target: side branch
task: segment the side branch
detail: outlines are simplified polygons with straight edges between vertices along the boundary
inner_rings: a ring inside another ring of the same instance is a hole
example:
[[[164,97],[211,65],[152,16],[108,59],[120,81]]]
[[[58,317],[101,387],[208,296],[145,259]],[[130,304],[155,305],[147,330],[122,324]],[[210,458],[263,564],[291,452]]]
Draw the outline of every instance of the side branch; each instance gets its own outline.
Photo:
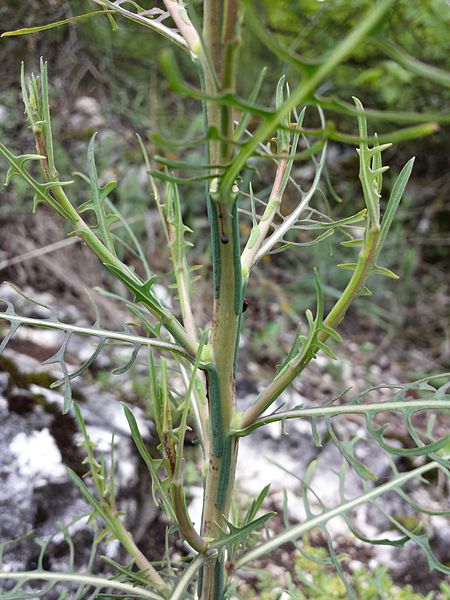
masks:
[[[356,267],[350,280],[342,295],[336,303],[324,321],[325,329],[318,333],[318,342],[324,342],[329,336],[326,329],[334,329],[343,319],[350,305],[356,296],[363,287],[366,279],[375,261],[377,243],[380,232],[379,228],[375,228],[368,233],[366,245],[360,253]],[[256,420],[281,394],[304,369],[314,357],[316,353],[311,353],[306,356],[301,354],[293,358],[283,370],[277,375],[269,386],[259,395],[254,404],[247,409],[242,418],[239,429],[244,429],[252,425]]]
[[[303,418],[324,418],[337,416],[347,414],[364,414],[386,412],[403,411],[407,411],[412,413],[424,410],[443,410],[450,411],[450,402],[446,400],[436,400],[421,399],[417,400],[390,401],[366,404],[354,404],[339,406],[323,406],[312,408],[303,408],[296,410],[279,412],[259,418],[247,427],[234,430],[230,433],[239,437],[243,437],[250,434],[253,430],[275,422],[281,422],[287,420]]]

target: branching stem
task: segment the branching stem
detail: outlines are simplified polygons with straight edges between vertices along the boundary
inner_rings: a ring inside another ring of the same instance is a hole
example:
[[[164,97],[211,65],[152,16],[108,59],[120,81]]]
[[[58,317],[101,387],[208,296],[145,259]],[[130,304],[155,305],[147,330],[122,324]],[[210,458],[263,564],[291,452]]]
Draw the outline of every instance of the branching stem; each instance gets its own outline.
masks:
[[[259,222],[255,231],[257,239],[253,239],[252,232],[241,256],[242,271],[244,278],[248,275],[252,267],[256,262],[256,258],[261,247],[268,233],[279,208],[281,204],[283,191],[282,186],[284,176],[288,163],[287,159],[284,158],[279,161],[277,168],[273,185],[269,198],[267,206]]]

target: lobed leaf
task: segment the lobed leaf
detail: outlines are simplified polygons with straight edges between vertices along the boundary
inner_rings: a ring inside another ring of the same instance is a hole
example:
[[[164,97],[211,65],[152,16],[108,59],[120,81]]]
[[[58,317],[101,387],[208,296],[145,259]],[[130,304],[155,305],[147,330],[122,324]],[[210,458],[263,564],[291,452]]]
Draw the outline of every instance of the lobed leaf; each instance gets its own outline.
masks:
[[[91,228],[103,241],[105,245],[112,254],[116,255],[113,239],[111,232],[111,225],[120,219],[114,212],[110,213],[106,212],[106,201],[109,194],[117,187],[117,182],[111,181],[101,188],[99,185],[95,160],[94,146],[96,134],[95,132],[90,141],[88,149],[88,163],[90,186],[90,199],[79,207],[80,213],[90,210],[94,212],[97,220],[97,224]]]
[[[224,518],[226,524],[228,528],[228,532],[218,526],[219,528],[219,538],[210,544],[209,548],[214,548],[219,550],[226,547],[230,553],[233,545],[237,542],[240,546],[245,547],[246,542],[250,534],[257,529],[262,526],[277,513],[273,512],[269,512],[240,527],[233,525],[228,519]]]
[[[9,162],[10,166],[7,175],[5,185],[8,185],[13,178],[17,176],[24,180],[27,184],[35,193],[33,204],[33,211],[40,203],[44,203],[48,205],[65,218],[69,218],[69,215],[64,207],[52,196],[51,192],[53,188],[62,187],[73,183],[73,181],[54,181],[43,183],[38,182],[24,167],[25,163],[31,160],[40,160],[45,157],[38,155],[26,154],[17,156],[12,153],[2,144],[0,144],[0,154]]]

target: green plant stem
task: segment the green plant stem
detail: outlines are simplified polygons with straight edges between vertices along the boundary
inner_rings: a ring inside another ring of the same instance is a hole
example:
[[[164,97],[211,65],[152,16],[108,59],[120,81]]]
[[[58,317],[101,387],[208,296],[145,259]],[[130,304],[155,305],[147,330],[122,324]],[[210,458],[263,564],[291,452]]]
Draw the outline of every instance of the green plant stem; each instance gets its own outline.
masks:
[[[260,221],[253,230],[248,241],[241,256],[243,278],[247,278],[252,268],[256,262],[256,257],[269,231],[281,203],[284,189],[282,185],[286,168],[288,164],[287,158],[282,158],[279,162],[275,176],[274,183],[269,198],[268,203]],[[252,239],[253,231],[256,235],[256,239]]]
[[[55,583],[65,582],[90,586],[94,588],[114,589],[134,597],[138,594],[141,598],[153,600],[162,600],[167,596],[162,596],[131,583],[125,583],[112,579],[87,574],[77,573],[38,571],[27,571],[23,572],[0,572],[0,580],[14,579],[18,581],[42,580],[47,581],[54,581]]]
[[[341,296],[337,301],[324,321],[324,325],[332,329],[336,328],[344,317],[349,307],[364,285],[367,277],[374,264],[378,241],[380,234],[380,228],[374,225],[368,232],[362,249],[358,257],[355,269],[351,278]],[[253,424],[256,420],[281,394],[303,370],[313,357],[311,354],[306,356],[300,355],[294,358],[288,363],[287,368],[280,372],[243,415],[238,429],[245,429]],[[329,337],[325,331],[321,331],[318,336],[319,342],[323,342]]]
[[[362,289],[371,270],[374,265],[380,232],[379,226],[373,225],[369,231],[363,247],[358,257],[355,269],[352,276],[345,289],[329,313],[324,322],[327,327],[334,329],[340,324],[352,302]],[[329,337],[325,331],[321,331],[318,337],[319,341],[323,342]]]
[[[272,423],[291,419],[308,418],[332,417],[347,414],[366,414],[374,412],[385,412],[402,411],[406,408],[412,412],[435,409],[446,410],[450,410],[450,403],[446,400],[430,400],[418,399],[420,400],[396,401],[390,401],[366,404],[357,404],[338,406],[322,406],[314,408],[307,408],[290,411],[281,412],[271,415],[263,416],[244,429],[237,429],[232,431],[232,434],[241,437],[246,436],[256,429]]]
[[[374,36],[370,39],[378,48],[389,56],[406,69],[417,76],[430,80],[439,85],[450,87],[450,74],[447,72],[433,65],[425,63],[408,54],[405,50],[389,40],[385,39],[380,39]]]
[[[67,332],[68,331],[81,335],[92,336],[133,344],[148,346],[158,350],[170,352],[178,355],[184,358],[192,360],[190,356],[186,354],[183,348],[173,343],[141,336],[128,334],[109,330],[78,326],[66,323],[50,321],[45,319],[26,317],[19,315],[10,314],[6,312],[0,312],[0,319],[6,320],[10,322]]]
[[[217,0],[205,0],[203,8],[204,12],[203,21],[203,36],[202,63],[205,91],[209,97],[218,93],[219,81],[219,74],[222,69],[221,34],[222,2]],[[221,122],[220,107],[217,102],[206,101],[207,120],[208,126],[215,125],[219,132]],[[221,148],[219,140],[210,140],[208,144],[208,163],[216,165],[220,165]],[[218,168],[215,173],[219,172]]]
[[[217,433],[211,425],[212,435],[221,436],[221,440],[212,440],[205,486],[204,509],[202,532],[204,537],[218,537],[217,525],[224,526],[223,517],[229,514],[237,454],[237,441],[234,437],[231,443],[224,443],[225,437],[231,428],[235,407],[234,354],[238,332],[239,315],[235,313],[235,294],[241,291],[236,289],[236,268],[240,269],[240,264],[236,266],[235,255],[232,241],[235,230],[233,223],[236,212],[230,214],[228,206],[222,210],[222,220],[223,234],[229,239],[229,243],[220,243],[219,256],[220,263],[219,296],[215,301],[210,344],[213,351],[213,360],[218,380],[218,390],[212,390],[210,375],[208,384],[210,411],[214,409],[212,402],[220,402],[220,414],[221,430]],[[202,599],[207,600],[215,598],[214,594],[217,586],[217,560],[213,559],[205,564],[204,570]],[[218,446],[223,447],[221,451],[216,450]],[[218,398],[212,398],[218,392]]]
[[[234,183],[225,194],[209,196],[209,211],[214,261],[215,296],[209,345],[212,351],[212,369],[208,377],[208,391],[211,441],[207,467],[203,508],[202,535],[207,538],[217,538],[219,534],[218,526],[225,526],[224,519],[229,514],[237,454],[237,438],[228,438],[235,409],[234,362],[242,304],[240,300],[241,288],[241,271],[236,199]],[[238,46],[236,37],[237,5],[236,0],[205,0],[204,5],[204,64],[209,65],[215,70],[203,68],[205,91],[209,96],[225,90],[235,91],[235,59]],[[223,598],[224,563],[221,557],[213,557],[206,562],[203,570],[201,598],[206,600]],[[233,117],[229,107],[220,107],[216,102],[208,101],[206,105],[208,127],[214,127],[221,135],[222,139],[233,139]],[[228,163],[233,151],[233,144],[212,139],[208,146],[208,163],[215,165],[224,165]],[[220,173],[221,168],[214,168],[211,173]]]
[[[175,513],[178,526],[183,537],[191,546],[195,550],[200,553],[205,553],[207,549],[207,543],[198,533],[195,529],[192,522],[188,511],[183,484],[183,461],[185,435],[187,428],[187,422],[189,411],[191,407],[191,400],[196,380],[199,357],[198,355],[194,367],[194,371],[191,376],[183,405],[181,419],[179,423],[174,446],[176,448],[175,455],[175,463],[170,466],[171,493],[173,506]],[[201,342],[200,349],[202,348],[206,337],[205,333]],[[204,432],[202,430],[198,433],[201,437]],[[172,431],[172,435],[176,433]]]
[[[434,112],[428,113],[420,112],[394,111],[371,109],[365,108],[365,114],[366,118],[382,122],[392,122],[398,125],[402,123],[413,123],[422,124],[425,122],[432,122],[440,124],[450,124],[450,114]],[[313,103],[329,111],[354,117],[357,113],[355,106],[336,97],[315,96]]]
[[[193,549],[202,554],[206,552],[207,548],[207,544],[204,538],[198,534],[193,525],[187,509],[184,492],[181,482],[177,481],[172,484],[172,499],[178,525],[183,536],[186,541]]]
[[[394,143],[416,139],[432,135],[440,129],[438,122],[423,122],[418,125],[402,128],[377,136],[377,140],[379,144],[390,143]],[[333,123],[329,121],[323,129],[314,129],[304,128],[301,132],[308,136],[322,140],[332,140],[348,144],[358,144],[365,142],[372,144],[375,142],[375,136],[368,136],[364,138],[361,136],[344,133],[337,131]]]
[[[53,191],[56,201],[63,210],[66,217],[74,228],[74,234],[78,235],[107,268],[112,267],[123,273],[137,285],[143,285],[141,279],[132,271],[121,262],[114,253],[108,250],[78,213],[69,200],[62,187],[58,186],[53,189]],[[156,311],[151,303],[143,301],[143,303],[150,312],[163,324],[176,340],[192,357],[195,357],[198,347],[198,343],[194,341],[180,322],[176,319],[174,315],[165,309]]]
[[[185,600],[186,596],[186,590],[189,586],[199,570],[200,570],[204,562],[204,556],[199,556],[194,560],[193,560],[189,566],[184,572],[178,580],[176,587],[173,591],[170,600]]]
[[[167,584],[152,565],[148,561],[144,555],[136,545],[132,536],[126,529],[118,516],[114,517],[115,523],[115,532],[119,538],[120,541],[131,557],[135,560],[136,564],[152,582],[158,591],[164,595],[164,597],[168,597],[170,590]]]

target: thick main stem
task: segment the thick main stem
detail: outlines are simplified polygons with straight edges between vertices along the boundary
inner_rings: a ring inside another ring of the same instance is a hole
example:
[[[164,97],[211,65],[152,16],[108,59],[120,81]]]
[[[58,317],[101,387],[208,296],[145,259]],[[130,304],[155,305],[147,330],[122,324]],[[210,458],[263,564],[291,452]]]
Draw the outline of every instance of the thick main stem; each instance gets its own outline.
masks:
[[[242,308],[241,292],[242,288],[237,205],[236,194],[230,189],[225,196],[216,193],[219,187],[219,181],[214,181],[209,200],[209,211],[213,248],[213,263],[215,287],[215,296],[210,341],[212,360],[207,379],[210,416],[210,434],[211,440],[206,478],[203,512],[202,535],[207,538],[217,538],[219,534],[218,526],[225,526],[224,518],[229,514],[237,454],[237,439],[229,435],[235,410],[235,393],[234,370],[240,315]],[[202,62],[208,66],[204,71],[205,91],[209,96],[221,91],[234,89],[234,55],[237,44],[234,38],[237,9],[236,0],[206,0],[204,4],[204,28],[203,35],[205,56]],[[203,570],[201,598],[205,600],[217,599],[223,597],[224,558],[223,554],[206,563]],[[207,126],[216,128],[224,138],[232,138],[233,116],[229,107],[220,107],[217,103],[207,102]],[[221,166],[230,160],[233,149],[231,145],[212,140],[209,145],[209,163]]]
[[[224,518],[229,514],[237,454],[237,439],[229,436],[235,409],[235,395],[234,366],[241,306],[240,294],[241,290],[240,276],[240,262],[236,261],[236,245],[232,242],[237,233],[236,221],[237,211],[224,206],[214,204],[213,210],[219,211],[221,239],[219,245],[219,255],[220,273],[218,291],[218,296],[215,301],[210,344],[213,351],[213,366],[208,376],[208,394],[210,410],[210,427],[212,439],[206,481],[202,532],[204,537],[216,538],[219,532],[217,525],[224,527]],[[219,597],[223,566],[215,560],[206,564],[204,573],[202,599],[207,600]]]

